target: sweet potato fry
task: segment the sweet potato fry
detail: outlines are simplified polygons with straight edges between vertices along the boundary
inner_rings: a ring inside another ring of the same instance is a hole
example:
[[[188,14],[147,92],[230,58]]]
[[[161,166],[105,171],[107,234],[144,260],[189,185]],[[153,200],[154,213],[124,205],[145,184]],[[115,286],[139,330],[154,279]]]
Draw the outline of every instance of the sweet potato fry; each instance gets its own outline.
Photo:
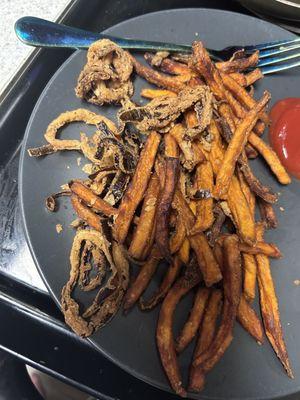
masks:
[[[239,245],[240,251],[242,251],[249,254],[263,254],[269,257],[276,258],[281,258],[282,254],[276,245],[272,243],[267,243],[263,241],[257,241],[255,245],[253,246],[249,246],[248,244],[240,243]]]
[[[221,71],[225,73],[241,72],[247,70],[248,68],[255,67],[257,64],[259,60],[259,53],[260,52],[256,51],[248,57],[245,57],[236,59],[232,59],[228,61],[222,62],[217,62],[216,64],[216,68]]]
[[[189,171],[193,170],[196,165],[204,160],[204,156],[201,150],[197,145],[195,141],[191,143],[190,141],[184,139],[185,130],[182,124],[177,124],[170,130],[170,134],[173,136],[181,150],[184,158],[183,165]]]
[[[277,155],[270,147],[269,145],[256,135],[254,133],[250,133],[248,140],[263,157],[281,184],[290,184],[291,180],[285,169],[282,164]]]
[[[101,218],[88,207],[83,204],[75,194],[74,193],[71,197],[71,202],[74,209],[78,217],[83,220],[91,227],[100,232],[102,232],[102,227]]]
[[[240,254],[238,247],[238,238],[234,235],[228,235],[224,241],[224,274],[223,278],[224,294],[224,303],[221,323],[215,338],[209,347],[193,361],[193,366],[201,368],[203,374],[205,374],[212,369],[215,364],[219,361],[232,341],[232,334],[233,326],[238,310],[241,294],[241,279],[242,281]]]
[[[169,218],[171,209],[171,205],[173,200],[174,194],[177,184],[179,172],[179,159],[174,157],[165,157],[165,182],[159,197],[157,208],[156,217],[156,227],[155,236],[156,244],[161,253],[167,260],[171,260],[171,256],[169,244]]]
[[[260,69],[258,68],[255,69],[244,75],[246,79],[246,86],[248,86],[252,85],[258,80],[263,78],[263,75]]]
[[[242,255],[244,272],[243,291],[244,295],[247,300],[247,301],[251,302],[254,300],[255,296],[256,281],[257,273],[257,266],[255,257],[251,254],[243,253]]]
[[[239,171],[242,171],[243,175],[251,189],[255,194],[268,202],[273,203],[277,201],[277,196],[268,187],[263,185],[254,175],[251,169],[247,158],[243,150],[238,159],[239,166],[238,171],[238,175],[242,190],[245,192],[244,188],[243,178],[240,176]],[[226,142],[230,142],[232,135],[232,133],[227,121],[225,121],[227,110],[225,110],[225,118],[220,118],[218,122],[221,127],[221,131],[222,135]],[[231,123],[235,123],[230,120],[230,116],[228,117]],[[251,203],[249,208],[252,208]]]
[[[194,352],[193,357],[193,361],[202,354],[202,353],[208,349],[212,342],[215,334],[217,322],[217,318],[219,314],[221,306],[222,298],[222,294],[221,290],[217,289],[213,289],[206,308],[202,323],[202,325],[199,330],[199,336]],[[193,392],[199,392],[203,387],[204,383],[203,374],[201,368],[195,367],[192,365],[190,370],[189,383],[189,390]]]
[[[209,230],[208,233],[209,244],[213,247],[219,235],[220,235],[221,229],[225,221],[226,217],[222,209],[219,205],[216,205],[213,210],[214,216],[214,220],[213,224]]]
[[[140,306],[141,310],[150,310],[154,308],[159,302],[161,302],[166,295],[176,279],[181,269],[182,263],[178,255],[175,255],[174,260],[170,264],[166,273],[158,289],[154,294],[149,300],[145,301],[141,298],[140,301]]]
[[[193,75],[193,71],[187,66],[189,65],[184,64],[169,58],[166,58],[162,59],[159,65],[154,65],[157,67],[163,72],[168,74],[175,75],[188,75],[192,76]],[[150,63],[150,65],[154,66],[152,62],[153,58],[154,58],[154,54],[150,53],[145,53],[144,57],[145,57],[146,61]]]
[[[179,250],[178,254],[180,259],[184,265],[187,265],[189,261],[190,257],[190,243],[188,239],[189,238],[185,238]]]
[[[134,175],[122,199],[114,225],[114,236],[118,242],[123,243],[126,238],[134,213],[137,207],[142,199],[147,188],[153,166],[160,141],[160,135],[155,132],[151,132],[148,137],[140,156]]]
[[[221,77],[225,87],[232,92],[235,97],[249,110],[254,107],[256,106],[257,102],[249,95],[247,91],[232,78],[228,75],[224,73],[221,72]],[[269,118],[267,114],[267,113],[263,111],[264,110],[260,111],[259,119],[265,123],[265,124],[269,124]]]
[[[262,316],[264,324],[265,332],[274,350],[285,369],[289,377],[293,379],[293,373],[290,364],[287,351],[283,337],[283,334],[281,325],[279,309],[273,281],[270,268],[269,260],[267,256],[261,254],[256,256],[258,277],[258,283],[260,298],[260,304]],[[262,224],[258,224],[257,229],[258,240],[262,241],[263,239],[264,229]]]
[[[142,266],[137,276],[131,285],[128,289],[125,295],[124,300],[123,309],[127,312],[138,300],[147,287],[150,281],[156,270],[158,264],[161,258],[161,256],[157,248],[154,246],[147,261]]]
[[[174,198],[173,205],[177,212],[181,214],[184,222],[186,226],[187,233],[190,244],[196,255],[199,266],[203,275],[204,282],[208,287],[221,280],[222,278],[221,272],[217,262],[205,236],[202,232],[195,235],[190,235],[189,233],[193,226],[195,221],[195,217],[192,212],[185,200],[181,192],[177,189],[175,193]]]
[[[200,287],[195,296],[193,305],[188,318],[183,327],[176,341],[176,349],[177,353],[181,353],[188,345],[194,338],[201,323],[204,313],[208,298],[209,298],[210,290],[204,287]]]
[[[263,221],[267,229],[277,228],[278,222],[274,209],[272,205],[261,199],[260,199],[258,203],[262,221]]]
[[[175,392],[182,397],[186,397],[186,392],[182,385],[182,380],[177,359],[173,334],[172,330],[174,311],[181,298],[189,292],[192,288],[198,284],[200,280],[199,269],[195,264],[190,264],[187,268],[185,275],[178,279],[168,293],[163,302],[159,315],[156,334],[157,344],[159,353],[163,367],[171,385]]]
[[[89,188],[83,184],[84,183],[74,181],[74,182],[70,183],[69,185],[71,192],[75,194],[85,203],[89,206],[99,211],[103,214],[107,216],[112,216],[117,214],[118,210],[113,207],[108,203],[104,200],[102,199]]]
[[[258,343],[258,344],[262,344],[264,340],[263,328],[261,322],[258,317],[254,310],[247,301],[243,294],[242,294],[239,305],[238,309],[237,318],[238,321],[243,327]]]
[[[244,119],[240,123],[237,127],[229,144],[226,152],[224,158],[222,166],[219,171],[216,179],[216,183],[214,191],[214,195],[218,198],[226,196],[231,179],[232,175],[233,175],[236,163],[247,141],[248,137],[256,122],[257,121],[259,112],[261,111],[269,100],[271,96],[265,91],[263,98],[249,111]]]
[[[198,125],[198,121],[196,113],[194,110],[190,109],[191,110],[187,110],[184,114],[184,117],[186,124],[187,127],[190,128],[194,128]]]
[[[134,231],[133,235],[128,252],[131,257],[138,260],[142,259],[143,253],[148,244],[151,239],[151,234],[153,229],[157,207],[157,202],[160,189],[159,180],[156,174],[157,173],[153,173],[149,182],[149,185],[146,191],[140,216],[139,221]]]
[[[171,77],[167,75],[154,70],[142,64],[138,61],[132,56],[131,57],[133,62],[134,68],[137,74],[145,79],[149,82],[155,84],[156,86],[164,88],[171,91],[178,92],[184,88],[184,83],[180,81],[177,77]]]
[[[178,95],[174,92],[169,90],[157,89],[144,88],[143,90],[142,88],[140,95],[145,98],[149,99],[153,99],[159,97],[168,96],[172,97],[176,97]]]
[[[245,178],[245,177],[240,169],[239,167],[236,172],[240,183],[241,189],[248,203],[250,211],[254,219],[255,215],[255,208],[256,202],[254,193],[251,190]]]
[[[211,195],[210,197],[202,199],[196,201],[196,220],[194,225],[189,234],[193,234],[205,231],[212,225],[214,219],[213,210],[213,199]],[[212,194],[213,186],[213,173],[211,165],[209,161],[204,161],[203,163],[199,164],[196,168],[194,187],[195,190],[208,190]]]
[[[165,151],[165,156],[168,157],[179,157],[179,151],[177,143],[174,137],[169,133],[168,133],[164,135]]]
[[[175,227],[175,232],[170,238],[170,243],[169,243],[171,255],[179,251],[183,244],[185,240],[186,236],[186,231],[185,226],[182,219],[180,215],[178,215]]]

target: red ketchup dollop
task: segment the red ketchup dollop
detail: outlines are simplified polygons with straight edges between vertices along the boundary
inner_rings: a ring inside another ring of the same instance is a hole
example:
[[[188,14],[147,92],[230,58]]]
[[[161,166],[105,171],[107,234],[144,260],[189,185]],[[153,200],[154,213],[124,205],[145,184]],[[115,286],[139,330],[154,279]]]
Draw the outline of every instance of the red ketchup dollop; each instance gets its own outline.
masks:
[[[300,98],[287,98],[276,102],[270,112],[271,124],[269,134],[270,142],[288,172],[289,172],[300,180]]]

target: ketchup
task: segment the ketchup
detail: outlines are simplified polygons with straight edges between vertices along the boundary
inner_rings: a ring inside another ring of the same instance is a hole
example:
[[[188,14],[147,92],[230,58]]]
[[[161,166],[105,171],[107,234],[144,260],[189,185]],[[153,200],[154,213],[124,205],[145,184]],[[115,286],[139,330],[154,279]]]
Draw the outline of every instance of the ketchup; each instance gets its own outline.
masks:
[[[269,134],[270,142],[288,172],[289,172],[300,180],[300,98],[287,98],[277,102],[273,107],[270,113],[271,123]]]

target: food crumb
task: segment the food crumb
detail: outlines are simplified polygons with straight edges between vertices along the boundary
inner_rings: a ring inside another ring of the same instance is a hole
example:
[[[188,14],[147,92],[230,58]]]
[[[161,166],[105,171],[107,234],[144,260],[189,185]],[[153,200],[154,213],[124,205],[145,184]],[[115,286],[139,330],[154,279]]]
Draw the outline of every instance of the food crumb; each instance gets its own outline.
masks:
[[[59,187],[64,191],[69,191],[70,190],[69,185],[68,183],[64,183],[66,184],[63,184]]]
[[[278,196],[281,196],[281,192],[278,192]]]
[[[279,207],[280,211],[283,211],[281,212],[285,211],[284,207]]]
[[[56,230],[58,234],[62,232],[63,228],[61,224],[56,224]]]
[[[197,32],[195,32],[195,36],[198,36],[200,34]]]
[[[294,280],[294,284],[297,286],[300,286],[300,280],[299,279],[295,279],[297,280]]]
[[[77,164],[79,167],[81,163],[81,159],[83,158],[79,157],[77,159]]]
[[[70,169],[70,166],[68,165],[65,167],[68,169]]]
[[[288,326],[292,325],[288,322],[287,325]]]

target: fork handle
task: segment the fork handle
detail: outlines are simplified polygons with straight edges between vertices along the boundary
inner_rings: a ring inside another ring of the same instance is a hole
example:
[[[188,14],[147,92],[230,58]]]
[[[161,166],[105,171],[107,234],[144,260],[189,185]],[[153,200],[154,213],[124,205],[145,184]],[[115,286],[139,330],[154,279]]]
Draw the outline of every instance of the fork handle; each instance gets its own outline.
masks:
[[[191,46],[141,40],[125,39],[121,38],[71,27],[61,24],[54,23],[46,20],[30,16],[26,16],[17,20],[15,24],[15,32],[18,38],[25,44],[37,47],[67,48],[86,49],[95,41],[105,38],[110,39],[123,48],[127,49],[160,51],[183,52],[191,52]]]

